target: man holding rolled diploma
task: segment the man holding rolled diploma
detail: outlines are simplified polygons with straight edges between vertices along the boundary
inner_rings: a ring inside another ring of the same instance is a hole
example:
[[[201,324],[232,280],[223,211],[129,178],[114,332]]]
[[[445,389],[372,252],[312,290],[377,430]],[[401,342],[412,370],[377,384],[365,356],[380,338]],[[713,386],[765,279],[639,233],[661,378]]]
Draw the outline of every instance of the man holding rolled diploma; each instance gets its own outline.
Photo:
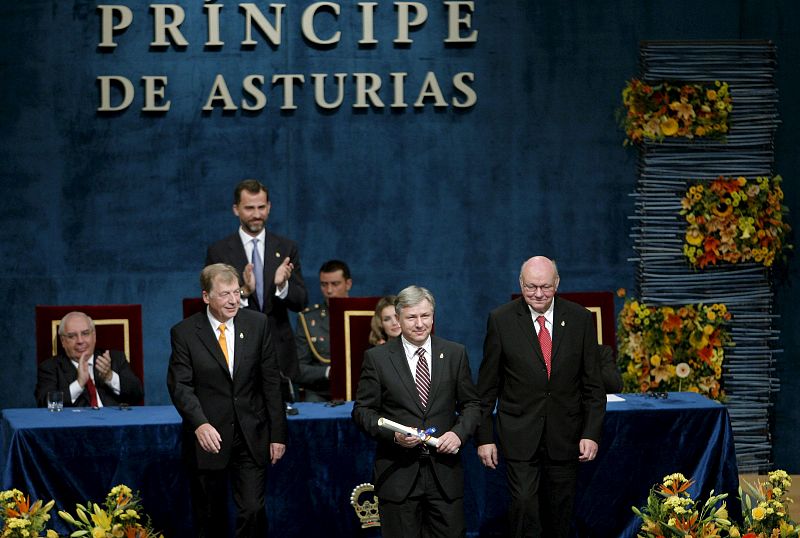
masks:
[[[398,294],[396,309],[402,329],[402,336],[365,352],[353,413],[354,422],[377,441],[373,480],[379,503],[383,538],[423,536],[440,537],[465,536],[463,504],[463,473],[459,449],[473,433],[480,419],[480,405],[464,346],[432,335],[435,301],[429,290],[411,285]],[[381,418],[422,432],[422,436],[405,434],[377,425]],[[439,438],[435,449],[422,441],[427,434]]]

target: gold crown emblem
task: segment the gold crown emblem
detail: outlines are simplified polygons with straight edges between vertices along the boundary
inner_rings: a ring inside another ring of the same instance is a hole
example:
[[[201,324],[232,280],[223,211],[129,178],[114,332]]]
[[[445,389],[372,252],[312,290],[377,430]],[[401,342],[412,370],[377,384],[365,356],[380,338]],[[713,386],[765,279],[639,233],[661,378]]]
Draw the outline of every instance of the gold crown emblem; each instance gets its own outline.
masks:
[[[379,502],[377,497],[374,493],[374,486],[369,483],[364,483],[355,487],[351,494],[350,502],[361,522],[361,528],[368,528],[380,526],[380,518],[378,506]],[[360,497],[369,492],[373,493],[371,498],[360,502]]]

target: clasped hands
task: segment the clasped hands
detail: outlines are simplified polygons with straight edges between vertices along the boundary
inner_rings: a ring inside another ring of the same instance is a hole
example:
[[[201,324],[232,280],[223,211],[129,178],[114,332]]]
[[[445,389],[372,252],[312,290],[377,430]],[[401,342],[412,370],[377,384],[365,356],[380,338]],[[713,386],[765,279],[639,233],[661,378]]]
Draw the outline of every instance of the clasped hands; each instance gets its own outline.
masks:
[[[203,450],[209,453],[216,454],[221,450],[222,438],[216,429],[209,423],[203,423],[194,432],[198,442]],[[273,465],[282,458],[285,453],[286,445],[281,443],[270,443],[270,461]]]
[[[448,431],[439,437],[439,444],[436,450],[437,452],[445,454],[456,454],[461,445],[461,440],[453,431]],[[418,435],[406,435],[395,431],[394,435],[395,441],[404,448],[412,448],[422,443],[423,442]]]
[[[289,257],[286,257],[276,270],[274,280],[276,288],[280,289],[287,283],[291,276],[294,266]],[[253,264],[251,263],[245,266],[243,273],[243,277],[244,283],[243,290],[246,298],[255,292],[256,286],[255,276],[253,270]]]
[[[107,349],[103,354],[99,355],[95,359],[95,373],[97,378],[107,384],[111,382],[113,372],[111,366],[111,360],[110,353]],[[89,360],[91,356],[89,352],[82,354],[78,361],[77,380],[81,387],[84,387],[90,378],[89,367]]]

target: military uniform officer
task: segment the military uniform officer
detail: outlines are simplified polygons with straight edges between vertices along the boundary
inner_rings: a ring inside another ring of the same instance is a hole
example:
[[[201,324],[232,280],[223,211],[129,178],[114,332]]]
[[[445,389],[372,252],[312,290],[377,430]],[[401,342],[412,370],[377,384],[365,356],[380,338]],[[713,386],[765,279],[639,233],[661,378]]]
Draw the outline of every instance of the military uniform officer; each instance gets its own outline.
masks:
[[[352,284],[349,267],[341,260],[328,260],[321,266],[319,275],[321,291],[326,304],[316,304],[298,314],[298,324],[295,337],[299,366],[299,373],[296,381],[303,391],[305,401],[323,402],[330,400],[330,353],[328,301],[331,297],[348,297]]]

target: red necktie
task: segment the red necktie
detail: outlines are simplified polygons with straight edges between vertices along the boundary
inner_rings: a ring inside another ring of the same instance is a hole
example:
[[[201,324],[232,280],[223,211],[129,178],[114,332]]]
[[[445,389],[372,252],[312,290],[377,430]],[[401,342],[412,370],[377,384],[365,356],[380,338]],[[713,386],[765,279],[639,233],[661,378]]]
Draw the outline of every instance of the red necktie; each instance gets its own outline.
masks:
[[[92,407],[98,407],[98,401],[96,388],[94,383],[90,377],[87,381],[86,388],[89,394],[90,402]]]
[[[552,343],[550,334],[545,325],[546,318],[543,316],[539,316],[536,321],[540,324],[540,330],[538,334],[538,338],[545,363],[548,377],[549,379],[551,372],[551,361]]]
[[[428,365],[425,359],[425,348],[419,348],[416,353],[418,356],[415,379],[418,393],[422,407],[425,408],[427,404],[430,386],[430,375]]]

